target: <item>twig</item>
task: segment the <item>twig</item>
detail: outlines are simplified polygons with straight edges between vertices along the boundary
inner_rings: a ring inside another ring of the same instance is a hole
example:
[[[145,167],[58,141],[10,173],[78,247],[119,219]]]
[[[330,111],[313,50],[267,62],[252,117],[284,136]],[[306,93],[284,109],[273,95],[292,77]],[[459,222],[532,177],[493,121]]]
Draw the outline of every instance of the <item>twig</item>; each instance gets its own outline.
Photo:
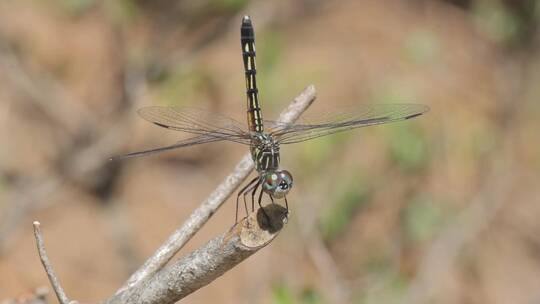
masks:
[[[152,277],[169,262],[172,257],[179,251],[208,220],[249,175],[252,171],[254,167],[250,154],[248,152],[237,165],[234,170],[210,195],[191,215],[184,224],[173,233],[168,239],[129,279],[115,294],[118,295],[136,287],[136,285]],[[300,95],[296,97],[290,105],[280,114],[279,121],[283,123],[292,123],[308,108],[315,99],[316,95],[315,88],[311,85],[306,88]]]
[[[277,204],[271,204],[264,207],[264,210],[270,219],[270,224],[261,209],[244,219],[225,233],[211,240],[205,245],[160,271],[146,283],[127,294],[123,294],[112,298],[104,303],[110,304],[123,303],[158,303],[163,304],[174,303],[211,282],[268,244],[278,235],[287,219],[287,209]]]
[[[34,221],[33,223],[36,242],[39,255],[50,282],[55,292],[58,299],[61,304],[73,304],[78,302],[70,301],[60,284],[47,255],[45,250],[44,243],[40,228],[40,224],[38,221]]]

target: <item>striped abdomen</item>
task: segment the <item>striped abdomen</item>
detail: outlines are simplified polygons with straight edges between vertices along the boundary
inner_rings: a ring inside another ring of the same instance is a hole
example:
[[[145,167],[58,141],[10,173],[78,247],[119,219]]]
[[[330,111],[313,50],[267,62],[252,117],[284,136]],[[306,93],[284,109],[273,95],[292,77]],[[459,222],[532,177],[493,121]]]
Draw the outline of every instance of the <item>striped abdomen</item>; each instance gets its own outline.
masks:
[[[241,39],[242,53],[245,72],[247,95],[247,117],[249,129],[250,131],[259,133],[263,131],[263,123],[260,106],[258,98],[258,91],[256,83],[255,47],[254,40],[254,30],[249,16],[244,16],[241,27]]]

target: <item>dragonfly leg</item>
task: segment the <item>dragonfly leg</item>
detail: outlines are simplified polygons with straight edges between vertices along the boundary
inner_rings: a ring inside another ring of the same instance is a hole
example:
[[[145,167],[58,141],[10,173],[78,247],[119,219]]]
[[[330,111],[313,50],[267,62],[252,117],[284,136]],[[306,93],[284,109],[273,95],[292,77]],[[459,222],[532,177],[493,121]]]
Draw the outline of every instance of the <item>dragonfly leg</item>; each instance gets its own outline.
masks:
[[[249,215],[248,207],[246,199],[247,194],[251,192],[253,189],[258,187],[259,181],[258,183],[259,179],[257,178],[256,178],[250,182],[250,187],[246,189],[243,193],[243,197],[244,205],[246,213],[246,216]],[[255,184],[252,183],[255,182]]]
[[[247,204],[245,200],[245,194],[251,190],[248,190],[248,189],[253,183],[259,179],[259,177],[257,177],[252,180],[244,187],[238,192],[236,202],[236,207],[235,224],[236,224],[238,219],[239,199],[240,195],[244,194],[244,203],[246,214],[247,215],[248,213]]]
[[[271,196],[273,195],[269,195],[270,199],[271,199],[271,203],[274,204],[275,204],[274,198]]]
[[[261,189],[258,199],[258,203],[260,208],[268,222],[270,225],[271,221],[270,218],[264,209],[261,202],[264,191]]]
[[[255,210],[255,198],[256,192],[261,182],[261,180],[260,178],[256,185],[253,189],[252,194],[251,192],[252,200],[252,212],[256,211]],[[261,191],[262,192],[263,192],[262,188]]]
[[[285,203],[286,207],[287,215],[289,212],[288,202],[286,196],[284,196]]]

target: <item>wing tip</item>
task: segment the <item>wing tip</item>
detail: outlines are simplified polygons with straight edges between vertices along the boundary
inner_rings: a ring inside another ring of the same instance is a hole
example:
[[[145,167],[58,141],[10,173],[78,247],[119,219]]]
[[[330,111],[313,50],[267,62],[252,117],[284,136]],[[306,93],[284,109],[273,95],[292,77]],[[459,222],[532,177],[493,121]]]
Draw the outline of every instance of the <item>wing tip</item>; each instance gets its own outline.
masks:
[[[424,114],[426,112],[421,112],[419,113],[415,113],[411,115],[405,117],[404,119],[406,120],[411,119]]]
[[[153,124],[157,125],[157,126],[169,129],[170,127],[167,125],[157,122],[153,122]]]
[[[404,118],[406,120],[414,118],[422,115],[430,111],[430,107],[426,105],[420,105],[422,106],[422,110],[415,113],[409,115]]]

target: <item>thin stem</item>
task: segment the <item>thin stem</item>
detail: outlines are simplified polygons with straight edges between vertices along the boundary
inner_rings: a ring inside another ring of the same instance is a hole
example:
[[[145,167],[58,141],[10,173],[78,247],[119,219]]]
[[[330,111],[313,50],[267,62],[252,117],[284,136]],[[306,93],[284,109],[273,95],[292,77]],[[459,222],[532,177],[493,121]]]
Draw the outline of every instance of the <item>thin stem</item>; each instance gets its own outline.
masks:
[[[61,304],[65,304],[76,303],[69,300],[62,287],[61,286],[48,257],[45,248],[42,234],[40,228],[40,222],[34,221],[33,223],[34,231],[38,252],[43,266],[58,299]]]

